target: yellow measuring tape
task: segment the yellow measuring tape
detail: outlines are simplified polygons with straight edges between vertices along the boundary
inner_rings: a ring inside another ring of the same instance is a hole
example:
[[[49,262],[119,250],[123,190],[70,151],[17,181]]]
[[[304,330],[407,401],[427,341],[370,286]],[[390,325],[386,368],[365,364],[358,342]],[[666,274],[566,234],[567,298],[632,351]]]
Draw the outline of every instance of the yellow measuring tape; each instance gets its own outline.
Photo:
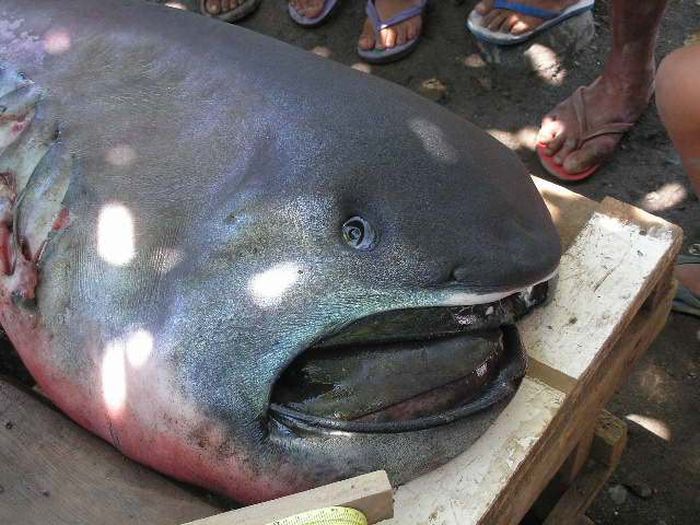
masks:
[[[368,525],[366,517],[360,512],[354,509],[343,507],[327,507],[317,510],[311,511],[274,521],[267,525]]]

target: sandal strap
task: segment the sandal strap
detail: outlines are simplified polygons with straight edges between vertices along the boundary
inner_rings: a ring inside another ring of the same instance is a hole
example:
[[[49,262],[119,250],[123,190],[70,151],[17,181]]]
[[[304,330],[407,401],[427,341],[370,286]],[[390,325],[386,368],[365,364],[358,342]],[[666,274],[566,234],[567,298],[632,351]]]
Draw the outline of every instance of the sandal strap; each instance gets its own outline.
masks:
[[[590,129],[585,109],[585,102],[583,96],[584,87],[580,87],[572,94],[572,102],[579,128],[579,130],[576,148],[578,149],[582,144],[596,137],[612,134],[623,134],[630,130],[634,125],[634,123],[622,122],[615,122],[606,124],[594,129]]]
[[[522,4],[518,2],[513,2],[505,0],[495,0],[493,7],[495,9],[503,9],[519,13],[528,16],[549,20],[556,18],[561,15],[561,11],[557,11],[544,9]]]
[[[422,15],[425,9],[428,0],[421,0],[419,4],[398,13],[389,19],[382,20],[375,6],[375,0],[368,0],[366,6],[366,13],[374,25],[376,31],[380,31],[387,28],[397,25],[411,18]]]

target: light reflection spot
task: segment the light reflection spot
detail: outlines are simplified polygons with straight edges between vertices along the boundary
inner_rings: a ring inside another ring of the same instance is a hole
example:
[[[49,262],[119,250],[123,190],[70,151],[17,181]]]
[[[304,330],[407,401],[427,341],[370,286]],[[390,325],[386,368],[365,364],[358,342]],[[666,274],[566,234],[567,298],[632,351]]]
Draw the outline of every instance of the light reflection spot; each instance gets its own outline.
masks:
[[[153,337],[147,330],[139,329],[129,335],[126,340],[125,344],[126,356],[129,362],[129,364],[135,368],[141,368],[147,361],[151,354],[153,347]]]
[[[442,130],[436,125],[426,120],[419,118],[414,118],[409,123],[409,127],[414,134],[420,139],[426,152],[439,161],[450,163],[455,163],[458,159],[458,155],[455,149],[447,140]]]
[[[370,74],[372,70],[370,65],[366,63],[362,62],[357,62],[351,66],[353,70],[354,69],[364,73]]]
[[[126,400],[126,375],[124,357],[124,348],[121,341],[116,341],[109,344],[106,348],[103,355],[101,368],[102,393],[105,406],[111,415],[118,415],[123,408]]]
[[[70,49],[72,43],[70,35],[66,30],[50,30],[45,34],[43,41],[44,48],[47,53],[54,55],[62,54],[63,53]]]
[[[132,216],[129,210],[123,205],[115,203],[105,205],[100,211],[97,230],[97,250],[100,256],[107,262],[116,266],[123,266],[130,262],[135,255],[134,236],[134,226]]]
[[[332,54],[331,50],[327,47],[323,46],[316,46],[310,50],[312,53],[324,58],[329,58]]]
[[[253,276],[249,284],[249,290],[256,301],[264,303],[280,297],[298,280],[299,276],[298,268],[295,264],[284,263]]]

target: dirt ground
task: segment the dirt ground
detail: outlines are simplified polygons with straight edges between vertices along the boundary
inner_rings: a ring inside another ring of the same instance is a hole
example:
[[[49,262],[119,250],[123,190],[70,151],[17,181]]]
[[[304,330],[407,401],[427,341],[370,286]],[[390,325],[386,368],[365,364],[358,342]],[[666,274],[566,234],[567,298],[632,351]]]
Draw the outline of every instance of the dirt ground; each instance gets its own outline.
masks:
[[[436,79],[447,89],[440,103],[492,133],[514,149],[534,174],[549,178],[540,167],[533,149],[533,139],[542,115],[579,85],[594,80],[609,48],[610,34],[606,0],[598,0],[595,13],[597,36],[584,52],[563,58],[563,67],[557,74],[564,82],[549,82],[535,74],[518,74],[478,63],[475,44],[464,31],[464,21],[475,0],[434,0],[424,39],[416,53],[398,64],[367,68],[355,54],[356,39],[363,20],[363,0],[345,1],[330,23],[313,30],[303,30],[288,21],[285,0],[264,0],[262,8],[242,25],[418,91],[425,80]],[[627,420],[630,432],[628,448],[616,473],[589,510],[589,516],[598,524],[697,524],[700,500],[700,320],[673,313],[666,328],[609,406],[610,411]],[[695,227],[700,235],[700,204],[694,195],[677,157],[652,105],[625,140],[617,156],[605,169],[588,181],[575,186],[574,190],[597,200],[608,195],[643,207],[682,226],[689,234]],[[673,0],[662,27],[658,53],[660,59],[700,28],[700,2],[695,0]],[[0,373],[7,373],[10,363],[0,361]],[[8,372],[21,377],[22,371],[17,368]]]
[[[669,324],[608,407],[616,415],[642,421],[636,416],[657,419],[668,432],[667,441],[627,418],[630,432],[628,448],[619,469],[587,513],[599,524],[697,524],[700,502],[700,320],[673,313]],[[448,88],[443,103],[451,110],[490,131],[513,147],[534,174],[545,177],[532,148],[532,139],[542,116],[576,87],[595,78],[609,49],[610,33],[607,1],[597,1],[595,16],[597,36],[584,52],[564,58],[564,79],[561,85],[551,85],[534,74],[513,75],[511,71],[490,67],[473,67],[477,46],[463,31],[466,16],[474,1],[437,0],[429,14],[424,41],[413,55],[397,64],[371,67],[369,72],[418,91],[425,80],[436,78]],[[573,189],[599,201],[607,195],[638,205],[682,226],[689,233],[700,226],[700,205],[692,190],[653,105],[625,140],[617,157],[598,175]],[[360,61],[355,53],[356,39],[363,20],[363,1],[345,1],[330,23],[313,30],[304,30],[289,23],[284,0],[265,0],[260,11],[241,25],[357,68]],[[659,60],[700,28],[700,3],[694,0],[672,1],[662,26],[658,50]],[[624,486],[633,486],[641,497]]]

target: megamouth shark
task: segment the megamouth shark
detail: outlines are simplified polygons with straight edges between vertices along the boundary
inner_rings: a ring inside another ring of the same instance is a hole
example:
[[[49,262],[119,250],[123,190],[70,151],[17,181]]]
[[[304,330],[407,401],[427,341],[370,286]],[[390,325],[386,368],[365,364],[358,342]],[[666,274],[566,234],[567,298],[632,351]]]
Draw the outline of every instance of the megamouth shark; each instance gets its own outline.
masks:
[[[135,0],[0,0],[0,323],[45,394],[70,417],[135,460],[167,474],[248,503],[268,499],[377,469],[385,469],[394,483],[402,483],[452,459],[483,434],[515,392],[526,368],[514,321],[545,299],[560,258],[560,241],[544,204],[517,156],[488,135],[447,110],[397,86],[244,29],[193,14]]]

